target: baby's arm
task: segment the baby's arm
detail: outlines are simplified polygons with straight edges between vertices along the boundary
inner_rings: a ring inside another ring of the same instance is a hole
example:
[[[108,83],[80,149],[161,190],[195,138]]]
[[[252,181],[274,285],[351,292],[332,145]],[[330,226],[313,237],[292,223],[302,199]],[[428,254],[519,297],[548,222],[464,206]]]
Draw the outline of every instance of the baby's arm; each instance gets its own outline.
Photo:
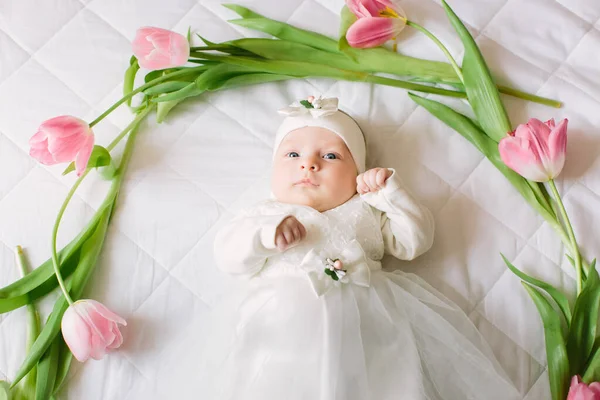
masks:
[[[216,263],[221,270],[236,275],[254,275],[263,267],[268,257],[285,250],[296,244],[305,237],[306,233],[304,226],[293,216],[285,214],[277,215],[242,216],[234,219],[226,225],[217,233],[214,244],[214,252]]]
[[[390,168],[391,174],[383,184],[381,189],[377,189],[378,183],[372,184],[373,179],[367,179],[359,182],[359,188],[362,183],[361,198],[380,212],[380,223],[386,252],[402,260],[411,260],[422,254],[432,246],[434,233],[434,220],[429,210],[415,200],[409,192],[402,187],[402,183],[394,169]],[[366,193],[364,187],[375,186]]]

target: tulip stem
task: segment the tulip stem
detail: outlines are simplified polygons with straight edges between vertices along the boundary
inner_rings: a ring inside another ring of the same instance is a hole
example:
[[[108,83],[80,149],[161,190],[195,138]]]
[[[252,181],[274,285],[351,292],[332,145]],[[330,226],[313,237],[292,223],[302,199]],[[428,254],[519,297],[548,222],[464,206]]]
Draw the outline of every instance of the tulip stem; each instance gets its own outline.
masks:
[[[352,79],[355,81],[361,81],[378,84],[389,86],[402,88],[406,90],[411,90],[440,95],[451,97],[463,98],[467,98],[466,92],[449,90],[432,86],[422,85],[411,82],[372,75],[366,75],[360,79]],[[342,78],[346,80],[352,80],[350,79]]]
[[[60,272],[56,245],[58,228],[67,206],[71,199],[83,180],[93,168],[86,168],[85,172],[79,177],[70,190],[61,207],[58,214],[52,231],[51,252],[54,271],[61,289],[69,305],[73,305],[73,301],[67,290]],[[109,151],[113,149],[125,135],[131,131],[133,132],[138,126],[143,118],[155,107],[150,105],[136,116],[136,117],[107,148]],[[128,162],[132,151],[130,144],[126,148],[116,174],[117,188],[123,178],[123,170]],[[116,202],[116,195],[113,201]]]
[[[525,92],[506,86],[500,85],[496,85],[501,93],[532,102],[542,104],[550,107],[557,108],[562,108],[562,102],[555,100],[539,96]]]
[[[463,75],[461,70],[452,56],[445,46],[430,32],[426,29],[418,24],[412,21],[406,20],[406,25],[414,28],[418,30],[424,34],[432,40],[440,49],[445,55],[462,83],[464,83]]]
[[[51,248],[51,253],[52,261],[56,277],[63,293],[70,306],[74,303],[67,290],[60,272],[56,246],[58,228],[63,215],[69,202],[77,189],[83,180],[92,169],[87,169],[77,180],[70,190],[61,207],[58,214],[52,231]]]
[[[577,295],[581,294],[582,288],[582,266],[581,257],[572,227],[565,208],[555,184],[554,180],[550,179],[548,183],[558,206],[560,212],[570,240],[573,254],[572,255],[575,262],[576,271],[577,279]]]
[[[147,114],[153,107],[148,107],[137,115],[133,121],[106,147],[107,151],[111,151],[136,125],[140,123],[140,122]]]
[[[202,66],[186,68],[176,72],[171,73],[155,79],[141,86],[124,96],[114,104],[102,114],[89,124],[90,128],[99,122],[108,115],[119,106],[138,93],[151,87],[157,84],[175,77],[192,73],[198,71],[202,71],[206,70],[206,66],[202,65]]]

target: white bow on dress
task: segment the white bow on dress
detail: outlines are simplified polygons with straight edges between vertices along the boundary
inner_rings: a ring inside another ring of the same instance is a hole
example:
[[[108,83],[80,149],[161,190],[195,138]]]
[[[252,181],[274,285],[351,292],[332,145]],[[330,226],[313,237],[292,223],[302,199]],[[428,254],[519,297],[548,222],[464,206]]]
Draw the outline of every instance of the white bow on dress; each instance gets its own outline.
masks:
[[[358,241],[352,240],[342,252],[334,257],[330,254],[323,251],[317,253],[313,248],[308,252],[301,263],[300,268],[306,272],[311,285],[317,296],[321,296],[333,287],[338,287],[343,284],[350,283],[365,287],[370,287],[370,269],[364,252]],[[338,280],[333,279],[333,277],[325,273],[325,269],[330,269],[330,261],[335,258],[342,262],[345,273],[341,274],[337,274]]]

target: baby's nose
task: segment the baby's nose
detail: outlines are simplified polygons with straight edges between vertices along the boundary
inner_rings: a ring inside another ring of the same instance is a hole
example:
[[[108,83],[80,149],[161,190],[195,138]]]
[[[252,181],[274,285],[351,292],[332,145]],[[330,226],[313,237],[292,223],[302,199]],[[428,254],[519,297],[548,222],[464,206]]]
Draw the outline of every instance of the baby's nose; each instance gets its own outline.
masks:
[[[304,162],[301,165],[301,169],[305,170],[308,169],[314,171],[318,170],[318,163],[311,160]]]

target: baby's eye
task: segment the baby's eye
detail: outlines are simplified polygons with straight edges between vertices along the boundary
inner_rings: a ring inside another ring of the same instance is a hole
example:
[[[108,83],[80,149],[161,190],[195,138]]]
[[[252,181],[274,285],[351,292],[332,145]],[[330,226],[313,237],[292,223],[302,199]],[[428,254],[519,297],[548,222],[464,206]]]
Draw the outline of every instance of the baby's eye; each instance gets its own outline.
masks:
[[[299,154],[296,152],[290,152],[285,156],[292,158],[299,157]]]
[[[324,159],[337,159],[337,158],[336,154],[332,153],[328,153],[323,156]]]

